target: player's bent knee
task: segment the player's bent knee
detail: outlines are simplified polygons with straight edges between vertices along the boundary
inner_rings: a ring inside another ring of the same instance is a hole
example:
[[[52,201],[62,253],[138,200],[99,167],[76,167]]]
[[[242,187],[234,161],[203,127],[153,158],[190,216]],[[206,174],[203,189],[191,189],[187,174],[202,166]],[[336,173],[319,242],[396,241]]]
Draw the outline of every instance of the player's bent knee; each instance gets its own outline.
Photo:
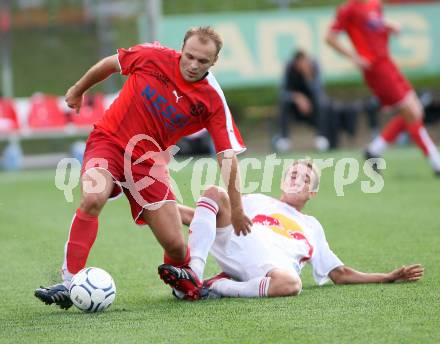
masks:
[[[302,285],[300,281],[294,281],[296,282],[292,283],[287,284],[287,283],[282,287],[278,296],[295,296],[299,295],[302,289]]]
[[[226,192],[223,188],[216,186],[213,185],[209,187],[203,192],[203,197],[205,197],[209,198],[213,200],[217,203],[219,204],[223,202],[228,199],[228,196]]]
[[[290,284],[288,288],[288,295],[286,296],[295,296],[299,295],[302,289],[302,284],[301,280],[297,279],[294,283]]]
[[[288,296],[297,296],[301,292],[302,288],[302,283],[300,278],[290,273],[282,272],[277,272],[272,274],[272,278],[270,283],[269,292],[269,296],[273,297]]]
[[[281,289],[280,293],[281,295],[279,296],[296,296],[301,292],[302,288],[302,284],[300,279],[299,278],[295,278],[292,276],[290,276],[284,280]]]
[[[411,123],[418,120],[423,120],[424,114],[424,110],[422,105],[417,97],[412,97],[401,107],[400,111],[404,118],[405,118],[406,122]]]
[[[108,198],[100,194],[86,193],[88,194],[83,194],[83,195],[80,206],[81,211],[91,215],[98,215],[105,204]]]

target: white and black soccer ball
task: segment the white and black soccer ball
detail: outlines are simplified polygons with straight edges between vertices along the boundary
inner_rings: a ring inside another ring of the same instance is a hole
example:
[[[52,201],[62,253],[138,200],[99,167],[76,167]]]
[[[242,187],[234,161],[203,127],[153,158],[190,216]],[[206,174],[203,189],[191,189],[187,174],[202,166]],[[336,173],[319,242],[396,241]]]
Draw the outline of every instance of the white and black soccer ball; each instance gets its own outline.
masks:
[[[81,310],[87,312],[98,312],[103,311],[109,307],[114,301],[116,294],[116,286],[111,275],[102,269],[94,267],[90,267],[80,270],[73,278],[69,290],[71,299],[74,305]]]

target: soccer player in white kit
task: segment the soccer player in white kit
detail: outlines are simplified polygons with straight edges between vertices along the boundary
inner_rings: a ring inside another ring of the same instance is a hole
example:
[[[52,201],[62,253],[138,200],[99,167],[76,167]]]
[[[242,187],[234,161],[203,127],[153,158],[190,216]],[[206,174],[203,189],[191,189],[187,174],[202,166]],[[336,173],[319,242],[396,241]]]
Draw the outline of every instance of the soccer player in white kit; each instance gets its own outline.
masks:
[[[310,160],[300,160],[293,163],[284,174],[281,185],[282,194],[279,200],[262,194],[250,194],[243,197],[244,212],[253,221],[252,232],[244,236],[236,235],[230,221],[230,206],[227,193],[215,185],[207,189],[197,203],[196,209],[182,206],[180,210],[182,221],[190,226],[189,243],[191,250],[191,259],[190,266],[201,280],[209,251],[223,272],[204,282],[204,290],[201,294],[207,297],[217,296],[230,297],[257,297],[294,296],[300,293],[302,286],[300,275],[302,269],[307,263],[311,263],[313,278],[319,286],[330,280],[337,284],[362,283],[378,283],[400,281],[417,281],[423,276],[423,267],[418,264],[403,266],[388,273],[363,273],[346,266],[342,262],[330,248],[325,236],[323,228],[317,219],[301,212],[306,203],[317,194],[319,183],[319,173]],[[191,278],[177,268],[168,266],[169,273],[179,279]],[[184,294],[174,291],[174,295],[180,298],[185,298]]]

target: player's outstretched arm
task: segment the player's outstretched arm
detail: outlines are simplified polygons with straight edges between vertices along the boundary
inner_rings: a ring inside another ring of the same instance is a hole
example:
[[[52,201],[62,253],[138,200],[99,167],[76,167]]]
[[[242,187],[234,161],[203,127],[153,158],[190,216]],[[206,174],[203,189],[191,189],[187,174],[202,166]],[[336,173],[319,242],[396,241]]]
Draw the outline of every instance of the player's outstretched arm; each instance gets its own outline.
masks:
[[[86,91],[94,85],[105,79],[113,73],[120,72],[120,68],[117,55],[113,55],[105,58],[100,61],[89,69],[73,86],[69,88],[64,99],[69,107],[74,109],[78,112],[82,104],[83,96]]]
[[[243,208],[240,189],[240,178],[238,166],[238,162],[235,153],[231,150],[218,154],[218,162],[220,166],[222,177],[224,182],[227,187],[227,192],[229,196],[231,208],[231,222],[237,235],[241,234],[246,235],[251,232],[252,221],[245,215]]]
[[[388,273],[368,273],[360,272],[346,266],[341,266],[334,269],[329,273],[330,279],[336,284],[349,284],[372,283],[384,283],[417,281],[422,278],[425,269],[419,264],[413,264],[415,265],[403,266]]]

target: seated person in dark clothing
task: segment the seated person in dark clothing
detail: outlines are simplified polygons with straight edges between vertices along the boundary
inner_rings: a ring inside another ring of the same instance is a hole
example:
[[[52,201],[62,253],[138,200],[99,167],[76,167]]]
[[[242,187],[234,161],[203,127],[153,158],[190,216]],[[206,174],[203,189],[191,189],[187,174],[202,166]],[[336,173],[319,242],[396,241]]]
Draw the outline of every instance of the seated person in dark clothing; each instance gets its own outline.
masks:
[[[326,103],[326,97],[322,87],[319,68],[318,64],[314,61],[302,50],[298,50],[287,64],[281,89],[280,96],[280,110],[278,124],[278,134],[274,139],[274,146],[277,151],[288,151],[291,147],[291,142],[289,136],[289,123],[292,116],[297,120],[302,120],[315,127],[318,131],[317,144],[319,140],[324,146],[328,146],[325,137],[320,135],[320,119],[323,105]]]
[[[289,130],[289,124],[292,118],[309,124],[316,129],[315,148],[321,152],[338,146],[340,129],[343,129],[350,137],[354,137],[357,127],[357,120],[359,112],[365,112],[368,116],[371,129],[377,128],[376,114],[377,110],[375,104],[371,99],[365,100],[354,100],[344,101],[331,99],[325,94],[318,63],[302,50],[297,50],[291,60],[287,63],[281,88],[278,120],[277,125],[277,132],[272,141],[274,149],[279,152],[285,152],[290,151],[292,147]]]

